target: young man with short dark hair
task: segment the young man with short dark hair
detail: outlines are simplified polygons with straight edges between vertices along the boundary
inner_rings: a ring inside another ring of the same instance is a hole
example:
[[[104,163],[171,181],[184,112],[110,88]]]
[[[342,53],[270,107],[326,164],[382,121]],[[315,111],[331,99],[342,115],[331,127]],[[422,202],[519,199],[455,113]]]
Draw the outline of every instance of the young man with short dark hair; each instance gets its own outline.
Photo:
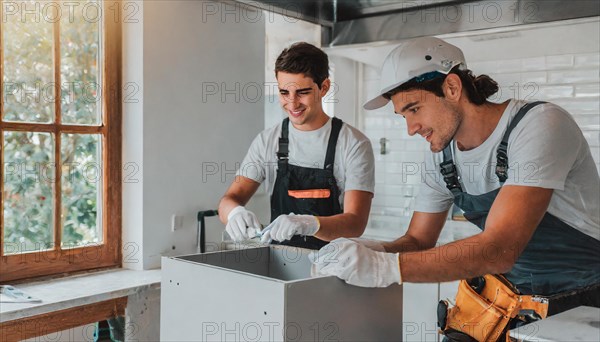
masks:
[[[283,122],[260,133],[253,142],[233,182],[221,200],[219,207],[220,220],[226,224],[226,230],[235,242],[250,238],[261,228],[256,215],[244,207],[262,182],[266,182],[266,189],[270,196],[271,210],[271,224],[265,230],[262,241],[315,249],[319,249],[333,239],[341,237],[356,237],[361,236],[367,224],[374,188],[374,158],[371,144],[367,137],[356,129],[336,118],[329,117],[323,110],[322,100],[330,88],[328,56],[321,50],[310,44],[302,42],[294,44],[282,52],[277,59],[275,69],[278,84],[280,104],[288,116]]]

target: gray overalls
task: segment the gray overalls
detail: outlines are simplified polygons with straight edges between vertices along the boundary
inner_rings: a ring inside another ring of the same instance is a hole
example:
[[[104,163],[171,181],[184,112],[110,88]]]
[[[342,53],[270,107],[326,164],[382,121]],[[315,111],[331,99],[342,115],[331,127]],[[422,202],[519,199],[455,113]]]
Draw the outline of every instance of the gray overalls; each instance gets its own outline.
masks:
[[[511,281],[522,294],[551,295],[567,291],[600,284],[600,242],[563,222],[556,217],[546,212],[531,239],[511,270],[505,274],[506,278]],[[508,127],[497,150],[497,159],[496,174],[499,178],[501,183],[500,188],[481,195],[473,195],[463,192],[459,180],[459,175],[452,159],[451,144],[443,150],[444,160],[440,166],[447,188],[454,194],[454,204],[464,211],[464,217],[484,231],[486,218],[495,199],[507,178],[508,161],[507,150],[509,135],[523,117],[530,109],[543,102],[528,103],[520,109]],[[598,290],[594,294],[596,305],[598,305]],[[559,308],[555,306],[553,311]]]

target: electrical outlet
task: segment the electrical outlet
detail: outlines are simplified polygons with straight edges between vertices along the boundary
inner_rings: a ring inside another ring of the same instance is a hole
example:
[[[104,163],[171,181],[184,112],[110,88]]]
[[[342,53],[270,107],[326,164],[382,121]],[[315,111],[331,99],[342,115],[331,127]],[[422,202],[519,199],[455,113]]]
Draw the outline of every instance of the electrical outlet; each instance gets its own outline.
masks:
[[[171,217],[171,231],[173,231],[173,232],[178,229],[182,228],[183,224],[183,216],[175,214],[174,213]]]

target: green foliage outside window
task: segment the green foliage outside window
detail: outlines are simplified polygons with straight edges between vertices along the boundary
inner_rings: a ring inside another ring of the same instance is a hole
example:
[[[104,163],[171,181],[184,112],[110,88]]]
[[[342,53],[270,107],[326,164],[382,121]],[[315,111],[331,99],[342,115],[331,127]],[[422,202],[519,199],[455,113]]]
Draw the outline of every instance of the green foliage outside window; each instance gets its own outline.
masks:
[[[3,172],[4,191],[3,200],[5,254],[52,248],[54,241],[54,192],[59,191],[61,200],[61,226],[63,247],[78,246],[101,242],[102,238],[101,224],[102,186],[102,136],[98,134],[72,134],[62,133],[57,136],[44,132],[2,131],[4,140],[2,151],[4,159]],[[55,90],[57,86],[53,76],[56,66],[53,61],[54,48],[53,36],[54,24],[44,18],[45,2],[39,2],[40,15],[4,14],[6,19],[2,24],[4,67],[2,94],[4,98],[3,121],[25,123],[40,123],[51,124],[55,122]],[[87,3],[99,5],[99,1],[80,1],[78,6],[68,5],[74,8],[74,16],[69,15],[68,7],[63,8],[60,24],[60,100],[62,123],[72,125],[101,125],[101,97],[100,90],[101,76],[100,43],[101,21],[89,19],[81,9]],[[56,139],[60,139],[61,189],[55,189],[55,161]],[[34,1],[14,2],[21,7],[17,10],[36,8]]]

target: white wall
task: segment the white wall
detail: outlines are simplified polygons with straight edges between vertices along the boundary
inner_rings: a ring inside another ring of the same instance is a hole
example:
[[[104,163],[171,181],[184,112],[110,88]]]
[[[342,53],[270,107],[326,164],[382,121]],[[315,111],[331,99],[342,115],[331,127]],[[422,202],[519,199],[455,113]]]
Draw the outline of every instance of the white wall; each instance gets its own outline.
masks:
[[[332,86],[329,94],[324,100],[333,105],[335,116],[347,123],[357,128],[362,129],[362,120],[359,119],[359,109],[362,105],[359,97],[355,96],[360,90],[360,85],[357,81],[361,71],[361,65],[355,61],[341,56],[331,55],[329,58],[330,64],[334,66],[332,74],[333,78]],[[341,70],[344,72],[336,72],[336,70]]]
[[[144,42],[144,22],[143,9],[144,4],[141,0],[134,3],[140,10],[140,15],[136,16],[137,22],[122,25],[123,44],[122,61],[123,92],[125,97],[123,101],[123,123],[122,150],[123,168],[122,199],[123,203],[122,210],[122,223],[123,267],[139,270],[143,269],[142,256],[144,252],[143,243],[143,174],[143,160],[144,138],[143,132],[144,106],[143,70],[144,62],[143,50]]]
[[[159,267],[161,255],[176,255],[194,253],[196,249],[196,215],[199,210],[216,209],[220,198],[233,178],[237,164],[241,161],[251,141],[264,126],[262,92],[264,80],[264,18],[258,13],[225,2],[193,1],[143,1],[143,19],[137,24],[124,24],[124,85],[132,82],[139,87],[138,102],[124,105],[124,164],[138,168],[131,182],[124,184],[123,204],[124,268],[147,269]],[[207,242],[220,243],[223,227],[216,217],[207,218]],[[170,230],[172,214],[183,216],[182,227],[174,232]]]

